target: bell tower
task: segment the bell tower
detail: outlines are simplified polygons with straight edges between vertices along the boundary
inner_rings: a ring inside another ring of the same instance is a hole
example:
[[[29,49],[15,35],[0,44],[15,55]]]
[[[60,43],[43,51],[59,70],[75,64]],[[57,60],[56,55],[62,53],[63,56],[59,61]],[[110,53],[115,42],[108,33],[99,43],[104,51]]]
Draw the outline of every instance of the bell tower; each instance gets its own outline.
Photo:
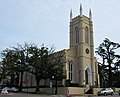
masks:
[[[73,53],[74,51],[75,59],[76,57],[75,61],[76,60],[74,64],[76,69],[75,68],[75,73],[73,73],[77,75],[76,79],[78,84],[82,86],[88,84],[88,85],[92,85],[96,82],[95,75],[95,67],[94,50],[94,42],[93,29],[92,14],[90,9],[89,12],[89,17],[83,15],[82,13],[83,9],[82,10],[82,6],[80,3],[80,15],[76,16],[77,17],[72,18],[72,11],[71,9],[70,16],[70,48]]]

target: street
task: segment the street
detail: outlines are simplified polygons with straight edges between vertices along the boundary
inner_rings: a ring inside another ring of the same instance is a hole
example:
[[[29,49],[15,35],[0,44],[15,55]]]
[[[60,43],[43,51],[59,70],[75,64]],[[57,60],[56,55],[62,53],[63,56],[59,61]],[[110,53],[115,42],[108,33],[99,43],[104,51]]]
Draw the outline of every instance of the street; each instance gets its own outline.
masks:
[[[111,95],[107,96],[95,96],[91,95],[79,96],[73,96],[59,95],[46,95],[34,94],[20,93],[9,93],[7,94],[0,94],[0,97],[120,97],[120,96],[116,95],[110,96]]]
[[[66,95],[46,95],[34,94],[21,93],[10,93],[6,94],[0,94],[0,97],[66,97]]]

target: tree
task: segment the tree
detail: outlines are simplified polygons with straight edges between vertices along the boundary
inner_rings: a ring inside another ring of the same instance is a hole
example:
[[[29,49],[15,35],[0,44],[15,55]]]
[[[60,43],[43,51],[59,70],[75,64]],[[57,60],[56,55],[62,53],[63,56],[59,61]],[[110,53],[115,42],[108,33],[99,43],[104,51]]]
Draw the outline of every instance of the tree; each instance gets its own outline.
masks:
[[[11,77],[12,76],[14,77],[16,73],[18,80],[17,79],[18,84],[20,81],[20,86],[19,90],[21,91],[22,90],[22,86],[23,74],[25,71],[30,73],[34,74],[34,75],[36,79],[36,92],[39,92],[39,88],[40,80],[43,79],[49,79],[53,76],[51,75],[57,76],[55,75],[59,76],[58,79],[59,80],[60,80],[66,77],[62,75],[64,74],[63,71],[63,54],[52,54],[54,53],[54,49],[51,47],[50,49],[47,47],[43,45],[40,48],[38,47],[34,44],[29,44],[25,43],[23,46],[19,44],[18,43],[17,47],[13,47],[10,49],[6,49],[2,51],[2,60],[6,71],[8,72],[8,71],[11,72]],[[21,73],[21,81],[19,80],[19,76]],[[28,67],[26,64],[27,62],[29,65]]]
[[[36,81],[36,92],[39,92],[39,84],[41,79],[47,79],[51,77],[53,76],[51,75],[56,75],[56,68],[53,68],[57,66],[55,65],[59,65],[57,69],[57,71],[61,71],[60,64],[59,66],[60,62],[60,58],[62,58],[62,56],[60,56],[60,55],[56,57],[53,55],[54,50],[52,47],[49,51],[48,47],[46,47],[43,45],[42,44],[41,48],[39,48],[35,45],[31,45],[31,46],[28,51],[29,51],[29,56],[30,56],[29,58],[29,62],[33,68],[32,74],[33,73],[35,75]],[[61,77],[58,78],[62,78],[63,73],[60,73],[59,72],[59,77],[60,75],[61,74]]]
[[[114,55],[116,56],[115,60],[116,59],[114,62],[114,69],[113,76],[114,82],[113,83],[114,87],[118,87],[119,89],[120,85],[120,55]]]
[[[109,87],[113,86],[112,85],[112,64],[115,62],[113,61],[116,57],[115,56],[115,50],[119,48],[120,46],[120,44],[109,41],[111,40],[107,39],[106,37],[102,44],[100,44],[100,45],[97,49],[96,53],[101,57],[102,57],[103,61],[102,67],[103,65],[105,69],[106,68],[108,70],[108,74],[109,76],[108,78],[109,82]]]
[[[33,67],[33,71],[31,72],[35,75],[36,81],[36,92],[39,92],[39,88],[40,80],[43,79],[49,79],[53,76],[55,76],[56,78],[56,75],[60,77],[58,77],[60,79],[58,80],[63,79],[63,66],[62,64],[64,63],[60,63],[63,61],[61,59],[64,57],[60,55],[62,54],[55,55],[57,54],[53,54],[54,50],[53,48],[50,48],[50,51],[47,46],[46,48],[43,44],[41,47],[42,48],[39,48],[35,45],[31,45],[31,46],[28,51],[29,51],[29,62],[32,67]]]
[[[57,89],[58,85],[57,87],[57,81],[63,81],[61,80],[66,78],[65,71],[67,71],[63,69],[65,69],[64,65],[65,67],[64,63],[66,63],[65,58],[65,50],[61,51],[54,53],[50,55],[49,56],[49,61],[48,61],[50,65],[51,63],[52,68],[51,69],[52,73],[51,74],[53,75],[50,75],[55,77],[55,93],[57,96]]]
[[[28,49],[29,49],[30,44],[24,43],[24,45],[23,46],[19,44],[17,45],[17,47],[13,47],[14,50],[15,50],[16,53],[16,58],[17,58],[15,69],[16,68],[17,74],[19,76],[19,74],[21,74],[21,78],[20,78],[20,87],[19,87],[19,91],[22,91],[22,87],[23,87],[23,74],[24,74],[24,72],[28,72],[30,70],[30,68],[29,69],[28,62],[27,61],[28,61]],[[17,82],[19,82],[19,80]],[[27,63],[27,64],[26,63]]]
[[[31,45],[28,50],[29,54],[28,57],[29,55],[29,62],[32,67],[33,67],[33,71],[30,73],[33,73],[35,75],[36,81],[36,92],[40,91],[39,90],[39,84],[40,80],[44,78],[46,73],[46,71],[45,71],[47,67],[47,64],[46,66],[48,59],[47,61],[48,57],[48,48],[43,46],[39,49],[36,45]]]
[[[2,71],[5,77],[8,76],[12,77],[11,78],[10,85],[13,86],[14,86],[16,82],[17,87],[19,83],[19,75],[21,72],[21,77],[20,88],[19,88],[21,92],[22,88],[22,82],[23,74],[24,72],[29,70],[30,69],[26,68],[26,64],[25,63],[27,59],[27,54],[25,53],[27,53],[26,49],[28,46],[26,42],[24,46],[23,46],[19,44],[18,43],[17,47],[13,47],[9,49],[8,48],[2,51],[1,54],[2,58],[2,62],[3,66],[2,64],[3,71]]]
[[[2,62],[1,60],[0,65],[0,83],[2,80],[3,79],[6,77],[6,71],[5,67],[6,67]]]
[[[49,59],[48,64],[50,64],[51,69],[52,73],[50,74],[56,75],[56,73],[59,77],[58,81],[59,80],[61,80],[65,78],[66,77],[64,67],[65,66],[64,63],[66,63],[65,58],[65,54],[64,50],[62,51],[58,51],[60,52],[53,53],[49,55],[49,57],[48,61]]]
[[[3,50],[1,54],[2,56],[2,62],[3,66],[2,64],[3,72],[4,76],[7,77],[5,76],[10,76],[10,79],[11,81],[10,82],[12,87],[14,84],[15,79],[14,81],[15,78],[14,73],[15,73],[15,69],[14,68],[16,60],[16,57],[14,56],[15,54],[14,50],[10,49],[6,49],[4,50]]]

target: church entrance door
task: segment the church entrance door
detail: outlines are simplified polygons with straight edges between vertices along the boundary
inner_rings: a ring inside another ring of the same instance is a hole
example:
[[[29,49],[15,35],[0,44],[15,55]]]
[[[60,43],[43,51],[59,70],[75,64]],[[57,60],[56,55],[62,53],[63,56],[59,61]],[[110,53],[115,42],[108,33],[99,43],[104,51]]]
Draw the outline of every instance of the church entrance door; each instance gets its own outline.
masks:
[[[86,84],[92,84],[92,78],[91,71],[88,67],[85,71],[85,78],[86,82],[85,80]]]

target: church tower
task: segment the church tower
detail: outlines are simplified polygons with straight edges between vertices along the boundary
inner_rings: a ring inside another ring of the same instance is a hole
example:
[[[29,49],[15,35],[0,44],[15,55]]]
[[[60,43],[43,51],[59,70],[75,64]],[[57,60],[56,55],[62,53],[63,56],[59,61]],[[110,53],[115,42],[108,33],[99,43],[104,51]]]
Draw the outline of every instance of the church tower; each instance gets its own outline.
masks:
[[[93,29],[92,14],[90,9],[89,12],[89,17],[83,15],[82,12],[82,6],[80,3],[80,15],[79,15],[76,17],[72,18],[72,11],[71,9],[70,16],[70,43],[69,56],[71,56],[71,60],[72,70],[73,68],[72,73],[73,71],[72,75],[70,75],[70,73],[69,74],[69,76],[73,76],[71,80],[73,81],[71,82],[79,83],[80,86],[88,85],[92,85],[93,87],[94,83],[95,85],[97,80],[96,78],[97,74],[96,76],[95,64],[94,49],[94,42]],[[70,69],[69,71],[70,72]]]

